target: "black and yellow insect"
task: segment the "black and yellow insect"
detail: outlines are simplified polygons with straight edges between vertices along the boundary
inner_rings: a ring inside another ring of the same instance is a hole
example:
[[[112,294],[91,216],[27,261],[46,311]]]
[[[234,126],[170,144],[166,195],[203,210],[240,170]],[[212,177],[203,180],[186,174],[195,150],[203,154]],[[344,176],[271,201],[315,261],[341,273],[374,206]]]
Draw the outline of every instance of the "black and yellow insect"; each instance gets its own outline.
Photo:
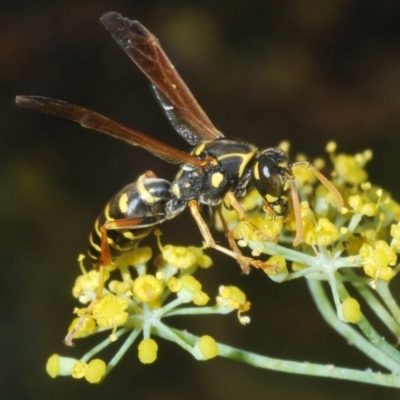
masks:
[[[289,198],[292,196],[298,229],[294,242],[299,244],[302,234],[302,225],[300,217],[299,203],[290,161],[286,153],[277,147],[262,151],[242,140],[226,137],[216,129],[191,93],[162,49],[156,37],[138,22],[129,20],[112,11],[101,18],[101,22],[126,53],[150,80],[154,91],[166,115],[178,133],[190,144],[195,146],[190,154],[169,146],[93,111],[58,100],[34,96],[17,96],[18,105],[51,115],[77,121],[84,127],[101,131],[145,149],[168,162],[179,165],[179,171],[172,183],[157,177],[149,170],[135,182],[125,187],[113,198],[97,221],[90,238],[89,253],[94,265],[102,267],[108,265],[119,255],[131,250],[157,225],[176,216],[188,206],[198,226],[207,245],[235,258],[247,273],[250,265],[262,268],[271,268],[268,264],[242,255],[236,244],[226,231],[231,249],[216,244],[205,221],[215,209],[219,212],[221,204],[225,202],[234,208],[240,218],[247,221],[247,216],[237,199],[243,196],[250,185],[254,185],[271,211],[280,216],[285,216],[289,208]],[[340,206],[340,194],[316,171],[318,177],[335,195]]]

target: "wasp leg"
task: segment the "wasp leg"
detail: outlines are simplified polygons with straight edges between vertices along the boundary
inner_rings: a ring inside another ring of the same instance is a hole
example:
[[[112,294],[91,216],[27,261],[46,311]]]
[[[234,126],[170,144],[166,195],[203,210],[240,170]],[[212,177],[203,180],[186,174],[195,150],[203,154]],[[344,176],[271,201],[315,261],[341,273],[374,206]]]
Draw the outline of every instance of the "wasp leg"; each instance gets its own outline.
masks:
[[[188,202],[188,205],[193,217],[194,218],[205,241],[207,247],[213,248],[237,260],[240,265],[244,264],[244,270],[242,266],[242,269],[244,273],[248,274],[249,272],[250,265],[262,269],[267,269],[275,272],[277,271],[277,267],[258,260],[253,259],[242,255],[239,250],[239,254],[232,250],[226,248],[215,243],[215,242],[208,227],[200,213],[200,207],[197,201],[193,199]]]
[[[225,199],[235,211],[241,221],[245,222],[256,234],[261,240],[267,241],[271,241],[275,239],[275,237],[271,237],[262,232],[261,230],[250,221],[248,215],[246,211],[236,198],[233,192],[229,191],[225,196],[224,200]]]
[[[85,314],[81,316],[74,328],[65,336],[64,343],[68,346],[73,346],[73,338],[75,334],[79,332],[90,315],[94,307],[102,298],[105,284],[105,268],[113,264],[110,247],[109,239],[107,233],[108,230],[122,230],[135,228],[136,229],[145,229],[150,231],[151,227],[159,223],[161,218],[154,216],[145,218],[129,218],[111,221],[107,221],[100,227],[101,239],[101,243],[100,264],[98,268],[99,274],[99,282],[96,297],[85,310]],[[141,236],[138,241],[142,238]]]
[[[295,183],[294,179],[291,175],[291,177],[287,177],[290,183],[290,187],[292,200],[293,209],[295,217],[296,225],[296,234],[293,242],[293,246],[297,246],[301,241],[303,236],[304,230],[303,222],[301,216],[301,209],[300,202],[298,194]]]
[[[148,170],[138,178],[138,181],[142,181],[146,179],[147,178],[157,178],[157,176],[152,170]]]
[[[221,209],[221,205],[217,205],[216,209],[222,224],[225,235],[233,252],[239,256],[242,256],[242,253],[238,246],[236,242],[233,238],[229,229],[227,225]],[[247,274],[250,272],[247,264],[243,262],[239,262],[241,267],[242,271]]]

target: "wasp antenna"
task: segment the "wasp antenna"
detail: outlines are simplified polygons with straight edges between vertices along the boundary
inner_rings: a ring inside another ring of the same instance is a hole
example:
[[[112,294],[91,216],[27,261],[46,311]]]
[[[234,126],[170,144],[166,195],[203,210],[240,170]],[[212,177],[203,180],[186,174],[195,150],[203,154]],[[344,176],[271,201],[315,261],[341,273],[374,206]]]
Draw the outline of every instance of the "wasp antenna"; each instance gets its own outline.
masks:
[[[322,174],[311,164],[308,162],[298,162],[292,165],[292,169],[303,167],[310,169],[318,179],[334,197],[336,203],[339,211],[344,207],[344,202],[342,196],[336,187]]]
[[[290,181],[291,193],[293,206],[293,210],[295,215],[296,225],[296,235],[294,240],[293,245],[296,246],[301,242],[303,236],[304,230],[303,224],[301,216],[301,208],[299,199],[298,194],[295,183],[293,178],[291,178]]]

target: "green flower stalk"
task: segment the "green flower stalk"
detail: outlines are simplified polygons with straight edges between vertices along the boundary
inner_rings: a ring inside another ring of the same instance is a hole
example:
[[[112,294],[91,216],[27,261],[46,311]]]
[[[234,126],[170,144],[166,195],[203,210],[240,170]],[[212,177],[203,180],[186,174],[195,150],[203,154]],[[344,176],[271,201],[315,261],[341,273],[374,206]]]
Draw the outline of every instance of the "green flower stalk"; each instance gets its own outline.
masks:
[[[241,324],[248,325],[250,304],[245,293],[235,286],[221,286],[210,307],[210,295],[203,292],[201,282],[194,276],[197,269],[211,267],[212,261],[201,248],[162,245],[159,231],[156,232],[160,253],[151,264],[152,252],[148,247],[139,248],[118,259],[117,264],[106,271],[104,278],[108,283],[104,289],[101,299],[95,300],[100,282],[98,271],[86,272],[80,257],[82,273],[77,279],[73,288],[73,294],[85,307],[74,310],[77,317],[71,324],[70,332],[78,323],[82,325],[73,338],[78,339],[107,331],[109,336],[79,359],[75,359],[53,355],[48,360],[47,371],[51,377],[66,376],[85,379],[91,383],[99,383],[137,340],[138,358],[143,364],[156,362],[158,349],[157,336],[172,341],[190,353],[198,360],[207,360],[217,356],[229,358],[255,366],[284,372],[342,379],[400,388],[400,353],[396,348],[400,335],[400,309],[390,291],[389,285],[399,271],[397,256],[400,251],[400,206],[382,189],[369,182],[365,167],[373,154],[368,150],[354,156],[336,153],[336,145],[330,142],[327,147],[333,167],[332,183],[339,190],[345,205],[339,209],[335,204],[335,195],[318,183],[312,168],[295,168],[296,183],[302,203],[300,209],[303,231],[302,242],[294,248],[293,240],[296,223],[293,211],[284,220],[270,212],[256,191],[252,191],[240,201],[250,220],[240,221],[235,213],[227,209],[221,210],[232,237],[244,251],[249,251],[257,260],[269,255],[265,262],[273,268],[263,270],[269,279],[282,283],[293,279],[306,278],[310,293],[326,322],[350,343],[381,366],[383,373],[275,359],[234,348],[217,342],[205,332],[201,337],[174,328],[166,323],[168,317],[179,315],[192,316],[208,314],[224,315],[235,311]],[[360,304],[366,304],[393,335],[387,341],[367,319]],[[117,352],[108,363],[96,357],[106,346],[115,341],[121,343]],[[312,166],[318,171],[325,167],[325,162],[319,158]],[[216,216],[216,226],[222,228],[221,221]],[[305,157],[300,155],[297,159],[300,166]],[[90,313],[86,307],[91,303]]]

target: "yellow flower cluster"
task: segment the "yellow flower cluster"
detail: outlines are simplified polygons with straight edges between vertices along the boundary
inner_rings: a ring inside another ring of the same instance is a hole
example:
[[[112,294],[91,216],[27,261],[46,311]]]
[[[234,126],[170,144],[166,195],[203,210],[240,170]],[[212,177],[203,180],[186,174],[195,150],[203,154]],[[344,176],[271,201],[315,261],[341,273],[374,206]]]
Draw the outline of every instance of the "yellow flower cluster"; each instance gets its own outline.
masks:
[[[131,331],[134,338],[143,330],[143,337],[138,346],[138,356],[140,361],[145,364],[153,363],[157,359],[158,344],[150,337],[153,325],[159,329],[162,317],[172,315],[177,307],[176,313],[181,314],[186,310],[181,305],[192,303],[200,308],[208,303],[210,298],[202,289],[202,284],[193,275],[197,267],[208,268],[213,264],[211,258],[203,253],[203,248],[167,245],[163,246],[160,239],[161,232],[156,233],[161,255],[155,259],[156,270],[151,273],[147,265],[152,253],[150,248],[139,248],[116,259],[111,269],[86,272],[83,266],[83,256],[78,259],[83,274],[77,278],[73,288],[73,295],[86,305],[87,307],[74,309],[78,317],[74,319],[69,329],[74,338],[82,338],[104,330],[112,330],[107,341],[112,342],[116,340],[125,332]],[[109,369],[102,360],[92,358],[95,353],[90,352],[80,360],[54,355],[49,358],[46,368],[49,375],[53,377],[66,375],[76,378],[84,378],[91,383],[99,383],[115,363],[110,363]],[[214,339],[206,334],[191,346],[184,346],[196,359],[203,360],[210,359],[218,355],[218,347]],[[236,288],[230,288],[228,296],[226,289],[223,294],[226,306],[241,312],[247,311],[250,305],[243,292]],[[204,307],[204,313],[221,313],[219,304],[215,307]],[[106,287],[105,280],[109,279],[111,274],[115,275],[120,272],[120,279],[112,279]],[[195,309],[187,307],[187,314],[197,313]],[[241,318],[242,323],[247,319]]]
[[[358,195],[350,196],[348,197],[347,201],[350,207],[352,208],[353,212],[357,213],[371,217],[375,216],[377,213],[378,208],[378,204],[376,204],[372,202],[366,202],[361,196],[357,194]],[[380,195],[383,191],[379,191]]]
[[[57,354],[53,354],[47,361],[46,368],[47,373],[53,378],[60,376],[71,376],[76,379],[80,379],[83,378],[90,383],[100,383],[106,373],[106,365],[104,361],[100,359],[93,359],[88,363],[72,358],[62,357]]]
[[[368,175],[364,168],[368,161],[372,160],[372,154],[371,150],[366,150],[362,153],[357,154],[354,156],[343,154],[335,155],[336,147],[336,143],[331,142],[327,145],[326,149],[331,156],[332,161],[335,167],[335,171],[336,175],[339,180],[339,184],[347,183],[351,185],[358,185],[364,182],[368,179]]]
[[[242,325],[248,324],[250,322],[250,318],[247,316],[242,316],[242,313],[249,311],[251,304],[247,299],[245,293],[238,288],[234,286],[220,286],[219,291],[219,295],[217,298],[217,304],[221,307],[227,307],[238,310],[238,316],[239,320]]]
[[[187,303],[193,301],[193,303],[199,306],[203,306],[209,302],[210,298],[206,293],[202,291],[202,285],[197,279],[190,275],[184,275],[180,278],[172,277],[168,280],[167,284],[171,292],[177,293],[178,297],[183,303]]]
[[[382,279],[387,281],[393,278],[394,274],[392,267],[396,265],[397,261],[397,256],[392,247],[382,240],[377,240],[372,246],[364,243],[360,249],[359,253],[365,274],[375,279]]]
[[[239,241],[239,245],[245,246],[247,242],[258,241],[262,239],[269,241],[277,241],[283,226],[283,222],[282,218],[276,218],[275,215],[268,214],[265,216],[255,215],[249,218],[249,221],[241,221],[237,224],[236,228],[231,231],[232,237]]]
[[[317,223],[312,222],[314,221],[306,220],[305,222],[303,239],[306,244],[311,245],[328,246],[337,240],[339,236],[339,231],[331,221],[326,218],[322,217],[318,219]]]
[[[272,280],[279,282],[306,276],[311,279],[326,280],[330,284],[338,317],[349,324],[363,321],[359,302],[343,289],[352,276],[375,287],[378,280],[388,282],[398,273],[397,255],[400,251],[400,206],[381,189],[371,185],[364,167],[373,154],[368,150],[354,156],[336,153],[336,144],[330,143],[327,147],[334,168],[332,185],[318,171],[325,167],[325,161],[318,159],[312,164],[307,163],[304,156],[298,156],[294,169],[301,205],[284,217],[277,217],[254,189],[239,202],[249,215],[240,220],[234,211],[221,207],[224,224],[216,215],[216,225],[228,232],[230,241],[235,240],[240,247],[250,247],[254,259],[265,253],[272,256],[264,263],[274,268],[264,270]],[[198,267],[209,268],[212,264],[211,258],[203,252],[203,247],[162,245],[159,230],[155,230],[160,254],[154,261],[155,267],[147,267],[153,253],[149,247],[140,248],[117,259],[111,270],[85,272],[80,258],[82,275],[78,277],[73,288],[73,295],[87,307],[74,310],[78,316],[69,329],[75,331],[75,338],[88,336],[103,330],[112,330],[108,340],[113,341],[129,331],[132,342],[142,332],[143,337],[138,346],[138,359],[145,364],[153,363],[157,359],[158,344],[149,336],[168,332],[167,339],[175,338],[177,343],[199,360],[207,360],[218,355],[218,345],[212,337],[205,335],[195,341],[185,342],[182,335],[165,325],[164,318],[175,315],[195,315],[210,313],[224,314],[236,310],[240,323],[244,325],[250,322],[250,317],[242,315],[252,306],[244,292],[234,286],[220,286],[215,307],[204,307],[211,299],[203,290],[201,282],[192,275]],[[47,370],[50,376],[68,375],[95,383],[101,381],[110,368],[100,359],[92,359],[91,355],[78,360],[53,355],[48,361]],[[104,284],[111,274],[120,273],[120,279],[113,279],[106,288]],[[296,228],[296,249],[290,248]]]
[[[379,188],[373,186],[367,181],[368,177],[365,166],[372,157],[372,152],[367,150],[354,156],[343,154],[336,154],[336,144],[332,142],[326,146],[334,167],[333,176],[333,183],[345,199],[347,207],[338,210],[333,203],[333,193],[329,193],[326,186],[313,187],[316,181],[314,169],[320,170],[326,164],[320,159],[315,161],[312,168],[307,169],[304,156],[298,156],[297,161],[305,167],[294,168],[297,189],[304,200],[301,204],[301,215],[303,228],[302,241],[302,249],[305,254],[323,254],[325,262],[321,264],[320,272],[325,274],[329,265],[336,269],[340,266],[339,257],[346,254],[353,257],[353,264],[358,264],[367,276],[377,279],[389,280],[394,276],[397,257],[396,253],[400,252],[400,226],[396,224],[400,219],[400,206]],[[265,237],[261,238],[260,232],[269,237],[269,242],[288,243],[287,233],[293,229],[294,219],[290,213],[285,219],[263,214],[259,201],[254,198],[258,195],[251,192],[251,202],[241,201],[245,208],[251,213],[250,224],[236,219],[236,226],[231,233],[241,246],[249,245],[253,250],[253,256],[269,251],[271,247],[265,248]],[[279,266],[276,274],[268,274],[275,280],[274,275],[288,275],[282,249],[280,264],[274,258],[266,262]],[[302,276],[306,274],[307,267],[311,267],[294,256],[292,271],[303,271]],[[390,234],[394,238],[389,246],[386,240]],[[251,209],[247,209],[246,204],[251,204]],[[229,222],[233,225],[233,215]]]

